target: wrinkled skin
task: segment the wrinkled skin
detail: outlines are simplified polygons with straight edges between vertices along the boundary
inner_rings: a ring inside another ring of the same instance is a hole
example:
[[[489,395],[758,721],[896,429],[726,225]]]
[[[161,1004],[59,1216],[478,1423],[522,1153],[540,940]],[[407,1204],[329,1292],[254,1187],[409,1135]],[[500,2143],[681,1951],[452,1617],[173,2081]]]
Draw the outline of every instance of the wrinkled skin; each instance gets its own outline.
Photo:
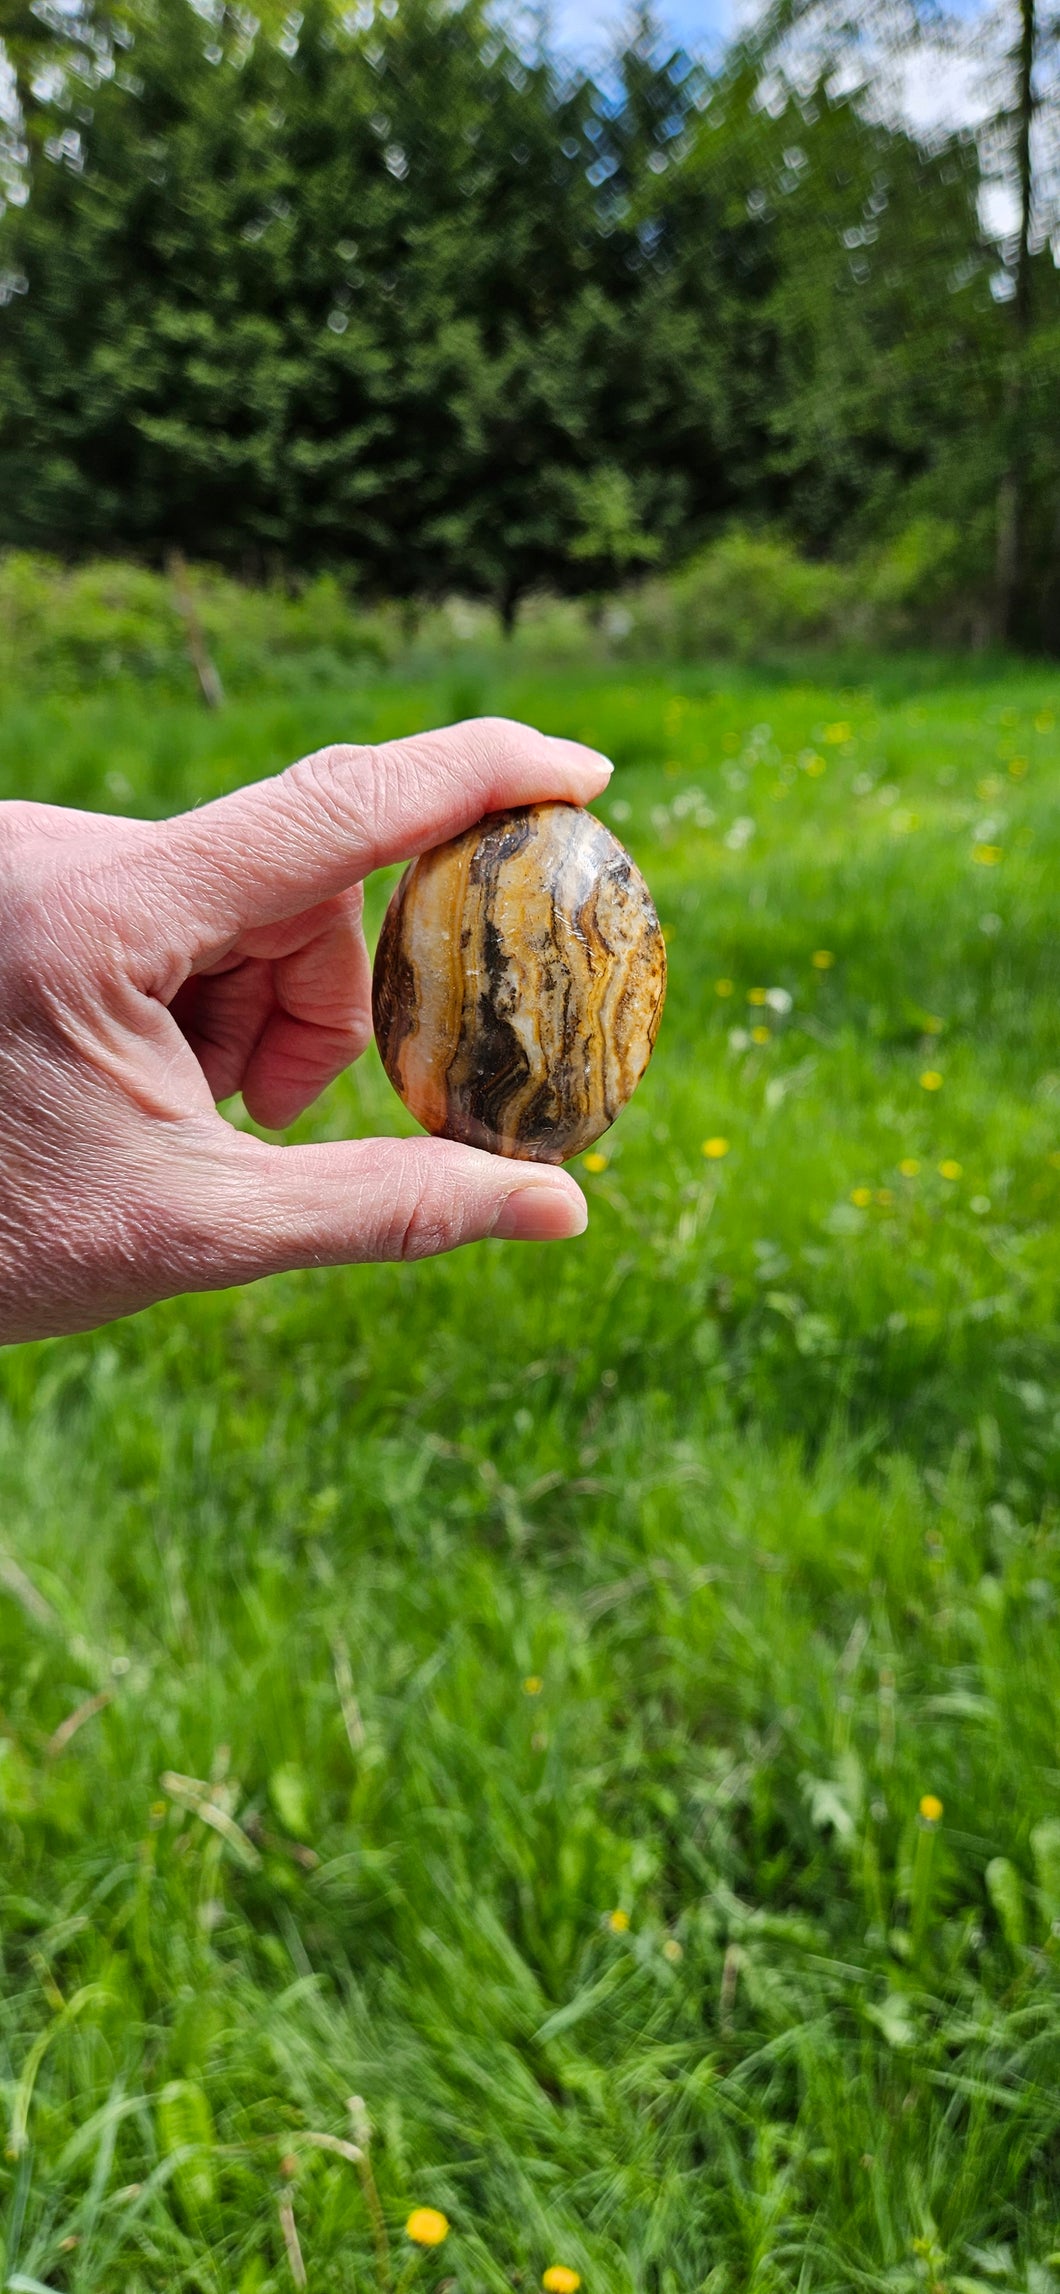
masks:
[[[306,758],[283,774],[169,822],[150,825],[16,801],[0,808],[0,1343],[90,1328],[177,1292],[224,1287],[295,1267],[421,1257],[484,1237],[559,1239],[583,1230],[585,1203],[572,1178],[550,1167],[508,1162],[438,1139],[370,1140],[305,1147],[268,1145],[226,1123],[214,1103],[237,1091],[262,1127],[285,1128],[366,1045],[371,1035],[369,963],[361,929],[361,881],[372,869],[438,844],[496,808],[551,799],[585,803],[606,787],[610,766],[592,751],[503,720],[482,720],[374,749],[335,747]]]

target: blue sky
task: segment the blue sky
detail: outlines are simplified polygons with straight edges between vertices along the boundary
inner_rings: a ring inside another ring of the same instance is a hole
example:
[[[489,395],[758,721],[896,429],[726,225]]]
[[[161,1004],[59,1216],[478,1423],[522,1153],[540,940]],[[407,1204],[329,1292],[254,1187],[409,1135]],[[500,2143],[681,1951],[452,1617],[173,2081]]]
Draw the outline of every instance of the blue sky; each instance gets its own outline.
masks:
[[[913,128],[923,131],[975,122],[984,116],[984,99],[973,56],[961,57],[929,49],[916,58],[910,57],[901,82],[900,112]],[[607,48],[634,11],[630,0],[544,0],[555,44],[591,66],[600,51]],[[762,0],[654,0],[654,13],[675,39],[695,51],[714,52],[737,24],[755,13]],[[949,12],[974,22],[987,8],[990,0],[949,0]],[[538,14],[543,0],[528,0]]]
[[[552,20],[555,37],[561,46],[588,57],[620,27],[630,12],[627,0],[553,0]],[[657,13],[676,38],[693,47],[710,46],[727,30],[735,15],[731,0],[657,0]]]
[[[585,52],[613,32],[630,12],[628,0],[552,0],[552,15],[555,28],[564,45]],[[741,10],[737,0],[656,0],[656,11],[679,39],[693,47],[709,43],[728,32]],[[985,0],[949,0],[949,12],[958,17],[973,18],[982,12]]]

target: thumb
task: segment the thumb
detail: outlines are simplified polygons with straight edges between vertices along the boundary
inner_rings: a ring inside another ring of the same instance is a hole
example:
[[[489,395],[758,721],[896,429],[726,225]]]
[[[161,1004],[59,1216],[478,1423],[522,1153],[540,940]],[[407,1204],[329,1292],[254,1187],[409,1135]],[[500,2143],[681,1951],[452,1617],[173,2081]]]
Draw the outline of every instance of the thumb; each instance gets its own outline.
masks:
[[[583,1232],[587,1223],[586,1201],[573,1179],[558,1168],[502,1159],[467,1146],[436,1138],[379,1139],[305,1146],[273,1147],[231,1130],[219,1119],[211,1143],[212,1173],[204,1189],[199,1169],[189,1174],[202,1260],[194,1288],[219,1288],[302,1267],[420,1259],[484,1238],[536,1241],[568,1239]],[[209,1233],[203,1233],[203,1204],[209,1204]]]
[[[600,794],[612,772],[608,760],[577,742],[545,735],[508,720],[487,718],[371,748],[334,747],[303,759],[284,773],[144,832],[136,872],[146,910],[195,957],[211,946],[225,947],[238,933],[292,916],[346,889],[376,867],[412,856],[462,831],[491,810],[549,799],[581,804]]]

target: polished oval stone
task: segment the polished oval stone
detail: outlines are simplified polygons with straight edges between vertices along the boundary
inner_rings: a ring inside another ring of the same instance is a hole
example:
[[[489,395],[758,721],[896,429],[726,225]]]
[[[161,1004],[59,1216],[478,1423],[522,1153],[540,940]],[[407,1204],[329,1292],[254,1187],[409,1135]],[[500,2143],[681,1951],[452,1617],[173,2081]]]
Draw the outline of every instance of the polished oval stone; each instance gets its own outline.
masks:
[[[411,863],[391,899],[379,943],[372,984],[375,1034],[387,1073],[407,1108],[429,1132],[505,1155],[559,1164],[587,1148],[614,1120],[640,1080],[651,1054],[665,997],[666,963],[662,933],[645,881],[617,839],[595,815],[570,805],[553,803],[499,812]]]

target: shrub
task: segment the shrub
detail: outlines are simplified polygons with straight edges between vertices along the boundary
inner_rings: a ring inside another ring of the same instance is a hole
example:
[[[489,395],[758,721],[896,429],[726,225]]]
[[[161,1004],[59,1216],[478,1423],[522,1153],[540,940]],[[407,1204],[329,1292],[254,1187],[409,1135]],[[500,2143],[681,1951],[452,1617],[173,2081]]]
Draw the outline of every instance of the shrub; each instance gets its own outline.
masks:
[[[920,642],[979,647],[989,637],[991,599],[983,575],[984,537],[953,520],[923,514],[851,561],[814,561],[803,556],[783,534],[732,529],[668,577],[653,579],[615,601],[604,616],[603,626],[613,648],[639,658],[732,659],[750,663],[815,649],[848,650],[852,645],[877,648]]]
[[[173,582],[165,574],[126,561],[97,560],[70,569],[29,552],[0,555],[0,685],[8,690],[78,692],[124,680],[149,682],[186,691],[193,678],[184,620]],[[187,578],[205,640],[226,689],[235,692],[270,686],[339,681],[367,663],[387,659],[395,645],[384,616],[360,613],[334,578],[325,575],[295,590],[249,588],[211,569],[196,568]]]
[[[649,582],[630,605],[634,623],[629,637],[635,650],[660,650],[684,658],[714,655],[748,661],[787,649],[836,641],[843,632],[850,606],[851,576],[848,569],[804,559],[784,537],[733,530],[712,544],[667,580]]]
[[[869,641],[882,644],[920,638],[976,646],[985,643],[991,628],[992,602],[983,573],[984,558],[989,563],[989,538],[949,518],[919,515],[875,550],[865,553],[857,568],[859,596],[855,623]]]

